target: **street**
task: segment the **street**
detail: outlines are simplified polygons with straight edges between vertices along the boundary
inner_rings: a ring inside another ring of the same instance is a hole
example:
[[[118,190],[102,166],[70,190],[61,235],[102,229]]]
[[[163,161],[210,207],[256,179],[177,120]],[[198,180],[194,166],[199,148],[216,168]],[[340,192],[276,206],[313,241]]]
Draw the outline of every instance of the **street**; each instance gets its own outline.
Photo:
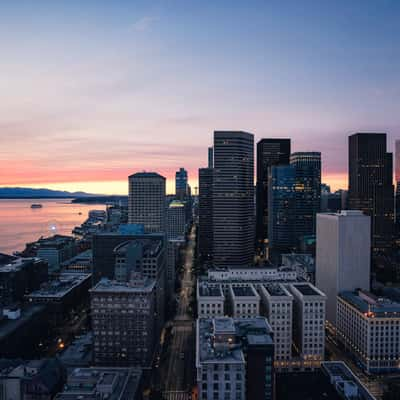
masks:
[[[192,389],[194,366],[194,322],[189,310],[191,296],[194,289],[194,279],[192,274],[195,242],[195,228],[193,227],[189,235],[189,239],[184,254],[184,269],[182,279],[182,283],[176,315],[172,322],[171,336],[171,342],[167,350],[167,355],[160,363],[160,380],[163,393],[163,398],[167,400],[178,399],[187,400]]]

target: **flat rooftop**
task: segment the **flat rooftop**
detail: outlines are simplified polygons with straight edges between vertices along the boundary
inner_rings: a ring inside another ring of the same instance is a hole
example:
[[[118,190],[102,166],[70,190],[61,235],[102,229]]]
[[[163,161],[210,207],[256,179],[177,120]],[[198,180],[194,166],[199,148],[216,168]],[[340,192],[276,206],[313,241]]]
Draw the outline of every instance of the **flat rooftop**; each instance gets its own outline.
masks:
[[[129,248],[133,246],[142,249],[143,255],[144,257],[148,257],[157,256],[161,251],[163,247],[163,240],[156,238],[151,239],[141,238],[136,239],[132,239],[125,242],[117,246],[114,250],[117,254],[122,254],[126,252]]]
[[[94,368],[76,368],[68,377],[67,382],[62,392],[55,397],[56,400],[97,400],[100,398],[107,398],[107,400],[130,400],[134,398],[140,386],[141,372],[139,368]]]
[[[310,285],[306,284],[294,284],[296,285],[292,285],[304,296],[320,296],[321,294]]]
[[[75,288],[79,286],[84,282],[91,278],[92,274],[86,273],[73,273],[68,272],[58,275],[60,276],[56,279],[48,282],[42,285],[42,288],[26,296],[33,299],[38,298],[61,298],[67,294]]]
[[[199,295],[202,297],[213,297],[224,298],[222,290],[221,285],[215,285],[217,284],[211,285],[206,284],[208,283],[199,283]]]
[[[378,297],[370,293],[365,291],[361,291],[351,292],[346,291],[339,294],[340,297],[363,313],[371,313],[371,316],[376,317],[384,317],[386,318],[391,317],[400,318],[400,303],[394,301],[387,297]]]
[[[268,293],[271,297],[281,297],[283,296],[292,297],[288,291],[281,285],[276,283],[266,283],[268,284],[263,284],[263,286]]]
[[[137,281],[133,283],[127,282],[120,282],[103,278],[89,291],[95,293],[144,293],[142,292],[151,293],[155,287],[156,281],[153,279],[145,278],[139,282]]]
[[[39,245],[39,249],[42,247],[55,247],[59,248],[65,245],[75,241],[75,238],[71,236],[61,235],[55,235],[53,236],[39,239],[36,243]]]
[[[91,359],[93,344],[93,336],[91,332],[77,338],[63,351],[59,357],[62,363],[73,366],[81,365],[85,365],[89,366]]]
[[[16,272],[17,271],[21,270],[26,266],[32,262],[37,262],[42,260],[38,258],[26,258],[13,256],[4,254],[0,254],[0,273]]]
[[[258,298],[258,296],[256,292],[254,290],[252,286],[246,286],[248,285],[244,286],[232,286],[232,290],[235,297],[251,297]]]

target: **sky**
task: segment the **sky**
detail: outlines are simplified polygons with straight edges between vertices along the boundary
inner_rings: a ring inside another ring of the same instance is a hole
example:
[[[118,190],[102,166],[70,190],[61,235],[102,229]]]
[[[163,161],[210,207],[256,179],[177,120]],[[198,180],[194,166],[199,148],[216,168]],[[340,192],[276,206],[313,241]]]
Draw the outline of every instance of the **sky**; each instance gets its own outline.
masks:
[[[207,165],[207,147],[212,145],[213,130],[244,130],[255,134],[255,141],[267,137],[291,137],[293,151],[322,151],[323,180],[335,189],[347,187],[347,136],[355,132],[387,132],[390,151],[396,138],[400,138],[400,4],[399,0],[275,1],[204,0],[160,1],[87,0],[83,1],[1,0],[0,8],[0,186],[44,187],[74,191],[79,190],[95,193],[127,194],[127,176],[138,171],[157,171],[168,178],[168,192],[174,191],[173,173],[182,166],[188,170],[192,186],[196,186],[198,168]]]

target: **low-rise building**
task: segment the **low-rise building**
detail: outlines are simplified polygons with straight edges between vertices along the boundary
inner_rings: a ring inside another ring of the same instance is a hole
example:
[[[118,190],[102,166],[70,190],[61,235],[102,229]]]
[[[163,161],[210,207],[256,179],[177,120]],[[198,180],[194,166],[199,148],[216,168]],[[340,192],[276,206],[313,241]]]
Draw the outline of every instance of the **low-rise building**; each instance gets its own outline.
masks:
[[[82,273],[74,273],[61,273],[57,278],[47,282],[38,290],[33,292],[26,296],[29,303],[38,304],[47,304],[48,316],[54,325],[57,325],[61,323],[68,317],[70,312],[81,307],[89,301],[89,289],[91,285],[92,274]]]
[[[247,318],[256,317],[260,315],[260,297],[254,288],[252,284],[247,284],[242,286],[230,285],[230,303],[232,315],[235,318]]]
[[[88,367],[91,365],[93,356],[93,336],[92,331],[86,334],[78,337],[59,355],[59,359],[66,368],[84,367]]]
[[[0,253],[0,306],[10,305],[23,300],[25,295],[35,290],[39,289],[41,284],[47,281],[48,277],[48,266],[47,262],[38,258],[25,258],[8,255]]]
[[[266,319],[261,317],[241,319],[226,318],[198,319],[196,326],[196,359],[197,381],[199,400],[266,400],[273,399],[274,393],[274,370],[273,366],[274,348],[271,329]]]
[[[259,284],[259,291],[262,301],[263,315],[266,316],[270,324],[274,335],[275,353],[275,368],[284,368],[288,367],[288,361],[290,361],[292,357],[292,351],[293,311],[293,297],[283,284],[273,283],[267,284]]]
[[[344,344],[345,348],[355,356],[360,366],[369,373],[376,373],[399,372],[400,368],[400,303],[394,302],[388,298],[378,297],[364,290],[358,290],[354,292],[341,292],[337,298],[337,339]]]
[[[293,296],[294,302],[294,329],[293,333],[294,345],[299,356],[302,361],[301,368],[307,369],[311,369],[320,367],[320,362],[324,360],[325,344],[325,328],[326,306],[326,295],[310,283],[297,283],[288,285],[289,290]]]
[[[37,248],[37,256],[47,261],[49,266],[49,272],[57,272],[60,268],[61,264],[67,260],[73,257],[77,254],[77,248],[75,239],[71,236],[55,235],[47,238],[41,238],[36,242]]]
[[[280,281],[297,281],[297,276],[296,272],[289,268],[285,267],[255,267],[253,268],[212,268],[207,271],[207,279],[211,281],[253,281],[257,282],[264,281],[271,281],[275,280]]]
[[[225,298],[220,284],[211,284],[204,282],[197,282],[197,309],[199,318],[205,318],[220,317],[224,316],[224,306]]]
[[[104,368],[94,367],[92,368],[78,368],[74,370],[68,375],[67,382],[62,392],[55,397],[55,400],[97,400],[101,399],[114,400],[141,400],[141,378],[142,374],[140,369],[136,368]]]
[[[91,273],[93,265],[93,258],[92,249],[87,250],[82,252],[61,264],[62,271],[73,272],[78,272]]]

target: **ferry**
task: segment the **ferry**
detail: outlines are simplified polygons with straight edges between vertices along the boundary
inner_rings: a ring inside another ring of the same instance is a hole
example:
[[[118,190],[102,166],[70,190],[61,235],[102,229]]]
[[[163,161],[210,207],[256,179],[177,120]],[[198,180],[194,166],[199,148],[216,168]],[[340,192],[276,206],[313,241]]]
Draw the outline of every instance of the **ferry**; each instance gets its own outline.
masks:
[[[31,207],[32,209],[41,208],[43,207],[42,204],[36,203],[32,204],[31,203]]]

